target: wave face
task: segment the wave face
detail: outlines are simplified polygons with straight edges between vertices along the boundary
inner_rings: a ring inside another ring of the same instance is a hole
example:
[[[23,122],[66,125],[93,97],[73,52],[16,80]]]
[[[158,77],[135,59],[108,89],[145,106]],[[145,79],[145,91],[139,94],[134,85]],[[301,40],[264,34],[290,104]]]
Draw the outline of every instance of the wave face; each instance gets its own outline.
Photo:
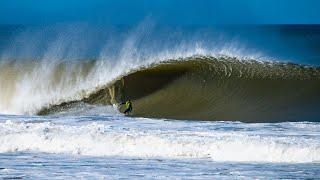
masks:
[[[181,59],[169,60],[165,62],[153,64],[147,67],[142,67],[119,77],[115,80],[100,88],[80,100],[82,102],[93,104],[118,104],[128,99],[132,99],[134,107],[133,116],[145,117],[200,120],[219,120],[251,122],[309,121],[317,121],[320,116],[318,109],[320,108],[320,70],[317,68],[285,63],[276,63],[260,62],[252,60],[241,61],[234,58],[222,57],[218,58],[203,56]],[[62,111],[80,101],[72,101],[49,107],[41,110],[38,114],[49,114]]]

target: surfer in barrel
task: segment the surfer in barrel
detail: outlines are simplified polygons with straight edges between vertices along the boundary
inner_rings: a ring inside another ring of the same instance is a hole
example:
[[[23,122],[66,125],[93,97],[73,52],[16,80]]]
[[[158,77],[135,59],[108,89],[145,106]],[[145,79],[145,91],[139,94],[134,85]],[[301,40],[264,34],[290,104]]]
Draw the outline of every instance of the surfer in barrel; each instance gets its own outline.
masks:
[[[125,105],[126,109],[125,108],[124,114],[125,114],[129,115],[132,111],[132,102],[129,100],[128,99],[125,103],[121,103],[121,105]]]

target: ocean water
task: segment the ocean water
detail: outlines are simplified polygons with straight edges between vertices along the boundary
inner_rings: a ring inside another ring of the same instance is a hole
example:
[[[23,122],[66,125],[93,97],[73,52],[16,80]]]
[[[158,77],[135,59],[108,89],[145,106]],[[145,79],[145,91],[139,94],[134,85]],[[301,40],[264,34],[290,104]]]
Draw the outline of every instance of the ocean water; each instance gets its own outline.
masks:
[[[182,178],[193,179],[210,179],[214,178],[225,179],[274,179],[315,178],[319,177],[320,147],[320,124],[316,122],[298,122],[249,124],[237,122],[182,121],[166,119],[132,118],[118,114],[103,114],[97,115],[89,113],[91,115],[68,115],[47,117],[35,116],[14,116],[2,115],[0,123],[0,153],[0,178],[42,179],[87,178],[104,178],[111,179],[126,178],[130,179],[141,178],[161,179],[165,178],[178,179]],[[98,107],[99,112],[105,108]]]
[[[295,25],[291,26],[228,27],[159,27],[148,21],[134,27],[105,27],[86,24],[62,24],[47,26],[0,26],[0,179],[64,179],[68,178],[101,179],[288,179],[316,179],[320,177],[320,83],[319,52],[320,26]],[[133,112],[129,117],[121,113],[125,109],[119,104],[129,99],[133,101]]]

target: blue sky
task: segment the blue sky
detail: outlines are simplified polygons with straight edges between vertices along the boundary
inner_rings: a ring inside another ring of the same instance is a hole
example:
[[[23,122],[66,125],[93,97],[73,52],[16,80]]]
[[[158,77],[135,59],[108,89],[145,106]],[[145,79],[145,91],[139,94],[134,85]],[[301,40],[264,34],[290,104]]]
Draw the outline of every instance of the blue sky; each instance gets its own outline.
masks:
[[[320,5],[320,0],[0,0],[0,24],[44,24],[74,22],[85,22],[103,24],[136,24],[148,17],[160,24],[177,25],[202,25],[225,24],[316,24],[320,23],[320,15],[319,11]]]

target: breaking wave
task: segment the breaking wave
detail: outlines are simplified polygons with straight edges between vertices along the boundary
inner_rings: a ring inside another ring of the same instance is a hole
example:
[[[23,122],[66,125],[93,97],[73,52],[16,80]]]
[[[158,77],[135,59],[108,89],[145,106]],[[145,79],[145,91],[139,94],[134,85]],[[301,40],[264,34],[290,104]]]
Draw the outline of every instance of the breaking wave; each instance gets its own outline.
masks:
[[[75,100],[55,104],[42,108],[36,113],[43,115],[64,111],[78,103],[83,102],[91,104],[106,105],[118,104],[128,99],[133,101],[134,107],[133,116],[158,118],[186,119],[197,120],[238,120],[246,122],[269,122],[292,121],[317,121],[320,116],[318,110],[320,106],[320,72],[319,68],[286,63],[265,62],[261,62],[253,60],[240,60],[235,58],[225,57],[221,57],[217,58],[205,56],[192,57],[181,59],[175,59],[140,67],[136,69],[121,75],[109,82],[101,86],[97,87],[89,93],[87,92]],[[73,76],[76,80],[77,75]]]
[[[238,120],[246,122],[312,121],[317,121],[320,116],[319,110],[320,88],[320,70],[316,67],[310,67],[288,63],[266,62],[251,60],[241,60],[229,57],[193,56],[186,58],[169,60],[136,67],[123,71],[125,65],[117,64],[113,70],[112,65],[100,64],[107,62],[92,60],[75,62],[45,63],[39,63],[35,61],[11,62],[4,63],[0,66],[1,70],[0,82],[2,82],[1,91],[2,100],[0,105],[1,113],[28,114],[46,115],[68,110],[71,107],[78,103],[85,103],[97,105],[116,105],[128,99],[133,100],[134,107],[133,116],[160,118],[203,120]],[[122,71],[118,70],[120,65]]]

